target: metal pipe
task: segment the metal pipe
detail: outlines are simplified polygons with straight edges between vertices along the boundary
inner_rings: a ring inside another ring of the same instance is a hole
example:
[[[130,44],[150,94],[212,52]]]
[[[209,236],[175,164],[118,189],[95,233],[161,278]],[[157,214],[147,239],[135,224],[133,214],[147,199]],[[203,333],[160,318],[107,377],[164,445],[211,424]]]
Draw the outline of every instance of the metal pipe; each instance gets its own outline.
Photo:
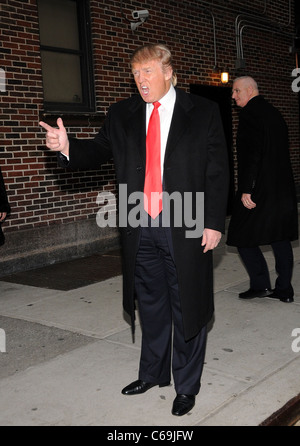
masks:
[[[243,59],[243,53],[242,34],[244,27],[250,27],[283,35],[287,35],[292,36],[281,31],[282,26],[287,27],[291,24],[291,0],[289,0],[289,17],[288,24],[284,25],[280,25],[279,23],[273,22],[269,19],[259,18],[256,16],[248,14],[248,15],[244,14],[240,14],[236,16],[235,23],[236,41],[237,59]],[[246,19],[253,19],[251,18],[261,21],[260,27]],[[246,22],[249,24],[241,26],[242,22]],[[244,19],[238,21],[241,17],[247,17]],[[266,2],[265,5],[266,7]]]
[[[241,57],[243,60],[243,50],[242,33],[244,29],[245,28],[247,27],[256,29],[268,32],[272,32],[274,34],[280,34],[289,37],[293,38],[293,34],[283,33],[282,31],[276,30],[261,26],[260,27],[250,23],[242,26],[240,32],[240,41]]]

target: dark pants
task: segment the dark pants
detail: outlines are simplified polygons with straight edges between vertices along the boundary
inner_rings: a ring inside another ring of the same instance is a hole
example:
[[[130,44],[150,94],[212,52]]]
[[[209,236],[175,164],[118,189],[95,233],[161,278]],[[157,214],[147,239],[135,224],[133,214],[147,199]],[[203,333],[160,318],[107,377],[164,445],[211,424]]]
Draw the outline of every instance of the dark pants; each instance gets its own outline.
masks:
[[[170,381],[171,367],[173,375],[176,393],[196,395],[199,391],[205,353],[206,339],[206,326],[202,329],[198,335],[189,341],[184,341],[182,314],[180,305],[176,267],[173,260],[170,232],[169,228],[158,227],[152,228],[141,228],[141,239],[136,261],[135,281],[142,331],[142,344],[139,373],[139,379],[148,382],[162,383]],[[172,345],[172,330],[174,328]]]
[[[284,241],[274,242],[271,245],[275,258],[275,267],[277,275],[275,286],[275,293],[280,297],[293,297],[294,291],[291,284],[293,269],[293,252],[291,242],[287,240]],[[254,247],[252,248],[238,248],[238,251],[249,275],[250,279],[250,288],[257,290],[262,290],[267,288],[271,288],[270,279],[267,263],[259,247]]]

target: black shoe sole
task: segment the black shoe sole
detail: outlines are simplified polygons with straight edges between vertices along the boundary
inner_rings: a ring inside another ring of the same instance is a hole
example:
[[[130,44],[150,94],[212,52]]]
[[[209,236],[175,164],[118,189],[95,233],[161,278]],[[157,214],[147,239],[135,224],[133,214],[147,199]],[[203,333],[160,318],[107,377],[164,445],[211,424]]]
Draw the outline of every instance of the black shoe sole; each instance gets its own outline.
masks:
[[[135,388],[126,390],[127,389],[126,387],[120,392],[124,395],[135,395],[142,394],[146,392],[152,388],[156,386],[163,387],[169,386],[170,384],[170,382],[171,381],[159,384],[152,383],[154,384],[148,383],[148,385],[141,390],[134,391],[136,390],[133,389]]]
[[[238,294],[240,299],[248,300],[246,299],[262,298],[267,297],[272,294],[272,291],[270,290],[266,291],[256,291],[258,292],[253,291],[252,293],[246,294],[247,292]]]
[[[275,299],[285,303],[292,303],[294,302],[294,298],[281,298],[277,296],[273,295],[268,295],[270,296],[266,296],[271,299]]]

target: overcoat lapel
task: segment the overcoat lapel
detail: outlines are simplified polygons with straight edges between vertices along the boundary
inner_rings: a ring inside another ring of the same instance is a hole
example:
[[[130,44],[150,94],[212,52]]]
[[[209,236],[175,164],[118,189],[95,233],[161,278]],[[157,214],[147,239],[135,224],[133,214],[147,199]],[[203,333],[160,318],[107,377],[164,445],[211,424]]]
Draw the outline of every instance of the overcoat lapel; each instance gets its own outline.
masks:
[[[188,131],[190,123],[189,113],[193,107],[192,103],[188,97],[182,95],[180,90],[176,90],[176,100],[175,104],[169,133],[167,143],[165,157],[165,162],[171,156],[174,149],[177,143],[184,133]]]

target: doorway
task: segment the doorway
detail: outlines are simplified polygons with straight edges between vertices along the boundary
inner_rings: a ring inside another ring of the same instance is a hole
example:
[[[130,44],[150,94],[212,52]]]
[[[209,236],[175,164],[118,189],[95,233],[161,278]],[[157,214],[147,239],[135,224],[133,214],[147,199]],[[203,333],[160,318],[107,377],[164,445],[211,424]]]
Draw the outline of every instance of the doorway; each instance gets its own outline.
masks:
[[[232,119],[232,104],[231,93],[232,95],[231,87],[207,86],[208,85],[190,84],[190,93],[198,95],[206,98],[216,102],[219,106],[222,121],[227,145],[230,175],[229,193],[228,198],[227,211],[227,215],[231,215],[234,197],[235,193],[234,182],[234,174],[233,151]]]

